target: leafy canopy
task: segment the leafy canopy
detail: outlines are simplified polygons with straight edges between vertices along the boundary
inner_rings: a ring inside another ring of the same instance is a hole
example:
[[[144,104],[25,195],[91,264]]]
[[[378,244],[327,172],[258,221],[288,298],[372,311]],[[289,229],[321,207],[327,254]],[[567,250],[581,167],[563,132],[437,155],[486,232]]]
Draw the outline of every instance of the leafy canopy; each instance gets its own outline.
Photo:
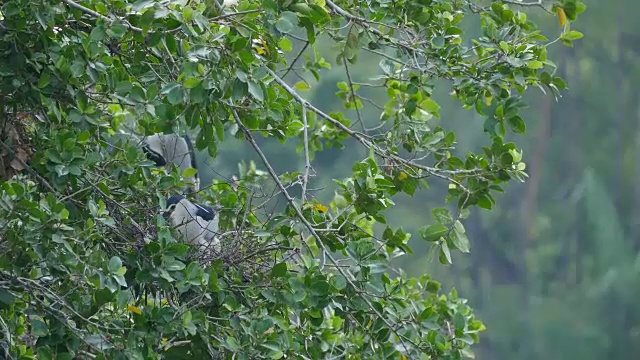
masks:
[[[214,1],[14,0],[2,2],[0,30],[0,98],[2,103],[4,180],[1,186],[0,330],[14,358],[62,359],[81,358],[119,359],[244,358],[362,358],[456,359],[473,354],[469,348],[485,328],[454,290],[446,296],[428,275],[411,279],[389,262],[411,253],[410,234],[387,222],[385,213],[399,192],[412,196],[427,189],[427,181],[445,185],[453,208],[437,207],[418,235],[432,245],[442,263],[451,263],[451,252],[471,250],[462,222],[473,205],[490,210],[507,181],[526,178],[521,149],[505,139],[507,132],[525,133],[523,93],[533,85],[556,96],[565,86],[547,55],[548,41],[521,10],[539,7],[557,16],[564,29],[558,39],[568,45],[583,35],[569,27],[585,6],[580,1],[566,0],[553,4],[514,1],[434,0],[359,1],[337,0],[243,0],[229,8]],[[176,132],[195,134],[195,147],[215,158],[220,144],[229,136],[248,142],[261,162],[244,164],[233,181],[216,181],[191,197],[196,201],[222,204],[222,253],[205,259],[175,237],[159,213],[167,195],[178,193],[194,170],[167,172],[153,167],[128,134],[141,135]],[[446,87],[462,106],[483,115],[488,144],[478,153],[456,154],[455,134],[447,130],[433,95],[435,87]],[[369,154],[333,185],[314,182],[313,155],[327,147],[365,148]],[[346,112],[327,112],[307,100],[306,92],[332,67],[344,70],[336,95]],[[269,139],[297,143],[303,167],[296,173],[278,174],[261,146]],[[352,78],[362,57],[379,59],[379,69],[361,84]],[[327,185],[336,193],[331,203],[321,203],[312,189]],[[379,90],[388,98],[383,104],[370,101],[362,93]],[[335,58],[325,59],[318,49],[323,41],[333,44]],[[482,30],[476,39],[463,31],[463,19]]]

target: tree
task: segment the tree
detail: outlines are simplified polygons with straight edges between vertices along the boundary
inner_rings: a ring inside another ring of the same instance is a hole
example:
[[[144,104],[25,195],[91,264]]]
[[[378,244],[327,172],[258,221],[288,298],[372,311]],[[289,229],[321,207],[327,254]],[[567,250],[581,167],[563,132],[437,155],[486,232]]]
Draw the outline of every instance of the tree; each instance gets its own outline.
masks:
[[[441,263],[451,263],[451,250],[470,251],[462,222],[473,206],[490,209],[507,181],[526,178],[522,154],[515,143],[506,141],[507,129],[523,134],[526,122],[517,114],[525,105],[521,98],[528,87],[536,86],[557,96],[565,82],[554,74],[555,65],[546,57],[548,41],[516,6],[546,6],[515,1],[426,0],[418,1],[241,1],[231,9],[213,1],[14,1],[3,2],[0,28],[3,172],[1,192],[0,328],[13,358],[229,358],[396,358],[456,359],[469,354],[484,326],[455,290],[444,296],[438,283],[427,275],[411,279],[389,262],[412,253],[408,233],[386,221],[385,211],[394,205],[393,196],[427,190],[427,181],[445,185],[451,208],[437,207],[418,234],[437,251]],[[212,257],[200,256],[188,245],[175,238],[159,212],[168,195],[178,193],[194,170],[167,172],[154,168],[124,131],[139,135],[178,132],[195,134],[195,146],[215,157],[219,146],[229,135],[249,143],[260,162],[241,165],[237,179],[214,182],[191,198],[224,206],[221,222],[223,252]],[[480,153],[456,154],[455,135],[439,122],[439,106],[432,96],[435,87],[447,87],[463,106],[484,116],[489,143]],[[329,189],[336,193],[329,203],[318,199],[314,180],[313,157],[327,147],[364,148],[369,153]],[[348,112],[325,112],[306,99],[303,93],[333,65],[315,50],[320,37],[336,45],[335,65],[344,68],[344,81],[337,83],[337,97]],[[278,173],[261,144],[272,140],[296,142],[304,165],[298,172]],[[567,44],[583,35],[568,28],[585,6],[579,1],[565,0],[545,9],[557,15],[564,27],[559,39]],[[354,81],[350,70],[363,55],[380,59],[380,73],[366,82]],[[479,24],[484,36],[468,39],[459,25],[464,19]],[[368,88],[385,91],[389,99],[384,105],[373,103],[361,94]],[[301,80],[292,85],[284,79],[293,73]],[[363,117],[364,111],[379,113],[379,120]]]

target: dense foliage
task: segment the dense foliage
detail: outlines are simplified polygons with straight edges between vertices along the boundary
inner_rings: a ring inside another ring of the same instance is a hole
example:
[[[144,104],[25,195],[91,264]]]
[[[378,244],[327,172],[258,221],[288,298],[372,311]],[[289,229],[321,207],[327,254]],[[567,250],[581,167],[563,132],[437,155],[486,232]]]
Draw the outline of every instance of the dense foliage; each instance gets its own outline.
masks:
[[[389,262],[412,253],[409,233],[387,221],[385,213],[400,193],[411,196],[428,189],[427,181],[446,184],[449,194],[424,222],[418,236],[430,243],[442,263],[451,263],[451,251],[469,252],[471,246],[462,222],[473,207],[491,209],[507,181],[526,178],[520,147],[504,139],[508,131],[524,133],[522,94],[533,85],[556,96],[565,87],[547,56],[547,45],[559,40],[567,44],[583,35],[568,28],[585,6],[579,1],[565,0],[547,8],[564,26],[557,40],[548,41],[516,6],[545,6],[514,1],[290,1],[242,1],[230,8],[213,1],[3,1],[0,27],[3,172],[0,208],[3,253],[0,257],[0,329],[14,358],[214,358],[218,357],[255,358],[409,358],[454,359],[473,354],[469,348],[485,328],[455,291],[445,295],[428,275],[411,279]],[[178,192],[193,171],[165,173],[146,160],[131,136],[160,132],[193,133],[196,147],[215,157],[225,136],[247,141],[261,162],[242,164],[236,177],[207,184],[192,198],[224,206],[221,223],[223,252],[205,259],[174,237],[160,213],[167,195]],[[455,156],[456,137],[440,120],[440,106],[432,97],[435,86],[447,86],[460,105],[483,115],[487,142],[481,152]],[[313,160],[324,148],[364,148],[368,153],[332,184],[314,182]],[[349,112],[326,112],[305,98],[305,92],[332,66],[343,67],[345,78],[337,84],[337,96]],[[261,147],[272,138],[281,142],[297,142],[302,165],[298,172],[279,173]],[[363,55],[380,57],[380,70],[366,82],[353,81],[350,70]],[[335,45],[337,58],[326,60],[315,46],[322,35]],[[367,87],[386,89],[387,103],[377,105],[362,94]],[[482,36],[472,40],[459,25],[465,19],[482,28]],[[327,204],[314,197],[318,187],[334,186],[335,197]],[[363,118],[365,107],[376,109],[379,119]],[[299,80],[294,84],[284,79],[293,73]]]

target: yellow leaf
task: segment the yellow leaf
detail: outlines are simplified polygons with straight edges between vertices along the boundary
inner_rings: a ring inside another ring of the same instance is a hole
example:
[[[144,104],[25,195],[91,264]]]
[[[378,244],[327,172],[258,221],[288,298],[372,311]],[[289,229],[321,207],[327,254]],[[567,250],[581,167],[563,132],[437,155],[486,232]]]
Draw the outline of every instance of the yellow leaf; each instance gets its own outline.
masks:
[[[401,171],[398,175],[398,180],[402,181],[408,178],[408,176],[405,172]]]
[[[135,313],[139,315],[143,314],[142,313],[141,311],[138,307],[131,305],[130,304],[127,308],[128,311]]]
[[[408,359],[405,355],[401,354],[400,359],[403,360],[408,360]]]
[[[328,211],[328,207],[319,203],[318,203],[314,205],[314,209],[320,212],[325,213]]]
[[[486,96],[485,94],[485,103],[489,106],[490,106],[492,101],[492,97],[490,96]]]
[[[561,7],[556,7],[556,11],[558,18],[558,19],[560,26],[564,26],[566,24],[567,20],[566,14],[563,8]]]
[[[372,320],[370,320],[367,325],[367,327],[370,327],[372,324]]]

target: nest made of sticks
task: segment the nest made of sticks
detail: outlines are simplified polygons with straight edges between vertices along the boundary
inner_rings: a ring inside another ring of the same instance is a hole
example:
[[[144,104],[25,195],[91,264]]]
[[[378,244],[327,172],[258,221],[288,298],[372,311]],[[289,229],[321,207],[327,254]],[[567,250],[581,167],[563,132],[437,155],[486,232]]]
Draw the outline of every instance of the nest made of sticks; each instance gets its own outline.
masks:
[[[235,229],[220,229],[217,237],[220,242],[220,251],[215,251],[211,245],[207,248],[193,246],[189,259],[194,259],[204,266],[209,266],[220,259],[225,270],[233,269],[241,271],[245,280],[251,279],[254,274],[264,274],[269,272],[282,256],[283,249],[268,238],[263,236],[256,236],[254,232],[239,227]],[[156,217],[159,211],[159,205],[152,200],[146,199],[140,199],[136,201],[137,205],[135,211],[120,204],[115,200],[102,195],[102,197],[111,216],[117,224],[107,230],[117,238],[123,240],[128,239],[128,244],[109,244],[109,251],[124,255],[123,252],[133,251],[139,253],[148,241],[157,241]],[[224,216],[231,216],[242,217],[240,214],[228,213]]]

